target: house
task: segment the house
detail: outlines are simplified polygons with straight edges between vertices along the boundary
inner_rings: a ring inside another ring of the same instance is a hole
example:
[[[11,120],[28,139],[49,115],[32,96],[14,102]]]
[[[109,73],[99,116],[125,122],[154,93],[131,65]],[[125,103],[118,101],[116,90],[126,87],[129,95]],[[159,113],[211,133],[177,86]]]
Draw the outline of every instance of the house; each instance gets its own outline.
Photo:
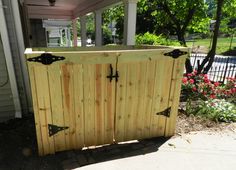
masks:
[[[95,42],[96,46],[102,46],[102,31],[101,27],[102,21],[102,11],[116,4],[123,3],[125,7],[124,28],[124,45],[133,45],[135,40],[136,13],[137,3],[138,0],[39,0],[0,0],[0,121],[4,121],[13,118],[20,118],[25,114],[32,112],[32,103],[30,86],[24,52],[27,47],[46,47],[47,45],[45,30],[42,24],[43,20],[53,19],[57,19],[71,21],[73,24],[74,46],[77,46],[77,40],[76,19],[80,17],[81,27],[81,38],[82,46],[86,46],[86,14],[93,12],[95,15],[95,23],[96,33]]]

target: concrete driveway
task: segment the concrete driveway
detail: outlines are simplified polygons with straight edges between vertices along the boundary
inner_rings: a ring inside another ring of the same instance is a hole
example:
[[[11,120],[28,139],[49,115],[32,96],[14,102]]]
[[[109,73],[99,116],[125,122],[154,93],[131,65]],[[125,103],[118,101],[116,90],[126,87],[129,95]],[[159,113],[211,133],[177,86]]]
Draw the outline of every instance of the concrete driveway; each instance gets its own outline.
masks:
[[[232,170],[236,169],[236,133],[232,128],[232,131],[222,132],[192,132],[189,134],[180,135],[167,140],[156,139],[135,144],[129,144],[129,148],[127,152],[128,155],[124,155],[122,151],[123,155],[119,155],[120,153],[119,147],[112,150],[114,154],[117,158],[112,160],[93,164],[81,167],[75,169],[80,170]],[[139,145],[145,145],[144,147],[140,147]],[[136,146],[137,150],[134,150]],[[133,148],[133,151],[129,150]]]

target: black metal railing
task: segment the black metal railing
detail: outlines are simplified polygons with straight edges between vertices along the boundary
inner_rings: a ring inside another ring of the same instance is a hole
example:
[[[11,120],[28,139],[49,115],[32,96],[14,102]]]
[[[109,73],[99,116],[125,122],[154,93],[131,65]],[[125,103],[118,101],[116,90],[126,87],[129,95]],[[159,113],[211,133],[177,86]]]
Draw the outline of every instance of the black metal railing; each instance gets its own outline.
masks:
[[[211,81],[218,82],[216,81],[225,83],[227,82],[227,78],[236,78],[236,56],[226,56],[216,55],[214,60],[213,64],[208,73],[208,76]],[[206,56],[206,54],[196,54],[192,53],[190,59],[191,57],[191,62],[193,66],[194,69],[197,70],[198,64],[199,63],[201,63]]]

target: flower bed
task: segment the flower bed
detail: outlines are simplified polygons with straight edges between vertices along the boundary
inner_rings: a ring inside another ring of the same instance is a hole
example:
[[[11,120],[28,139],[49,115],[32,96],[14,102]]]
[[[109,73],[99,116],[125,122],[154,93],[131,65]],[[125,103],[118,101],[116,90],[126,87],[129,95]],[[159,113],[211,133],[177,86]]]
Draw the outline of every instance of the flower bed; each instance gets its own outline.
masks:
[[[209,80],[208,75],[204,74],[198,74],[195,70],[193,73],[185,74],[182,80],[182,100],[187,101],[186,106],[186,114],[196,114],[204,116],[217,121],[223,121],[227,122],[231,121],[235,122],[236,120],[236,78],[228,78],[226,84],[218,82],[213,82]],[[196,105],[193,105],[194,101],[198,101]],[[219,103],[216,105],[213,103]]]

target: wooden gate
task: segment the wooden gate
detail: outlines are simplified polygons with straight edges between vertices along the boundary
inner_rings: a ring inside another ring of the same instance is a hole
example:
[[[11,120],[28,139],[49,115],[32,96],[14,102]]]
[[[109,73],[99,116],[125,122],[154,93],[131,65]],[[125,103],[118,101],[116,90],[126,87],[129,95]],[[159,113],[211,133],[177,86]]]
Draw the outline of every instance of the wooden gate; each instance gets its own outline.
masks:
[[[185,57],[180,57],[176,59],[167,56],[172,49],[154,49],[150,50],[86,51],[45,53],[28,53],[27,56],[32,91],[34,110],[38,146],[40,155],[52,154],[58,151],[81,148],[85,146],[93,146],[128,140],[173,135],[175,128],[175,122],[180,90],[180,85]]]

